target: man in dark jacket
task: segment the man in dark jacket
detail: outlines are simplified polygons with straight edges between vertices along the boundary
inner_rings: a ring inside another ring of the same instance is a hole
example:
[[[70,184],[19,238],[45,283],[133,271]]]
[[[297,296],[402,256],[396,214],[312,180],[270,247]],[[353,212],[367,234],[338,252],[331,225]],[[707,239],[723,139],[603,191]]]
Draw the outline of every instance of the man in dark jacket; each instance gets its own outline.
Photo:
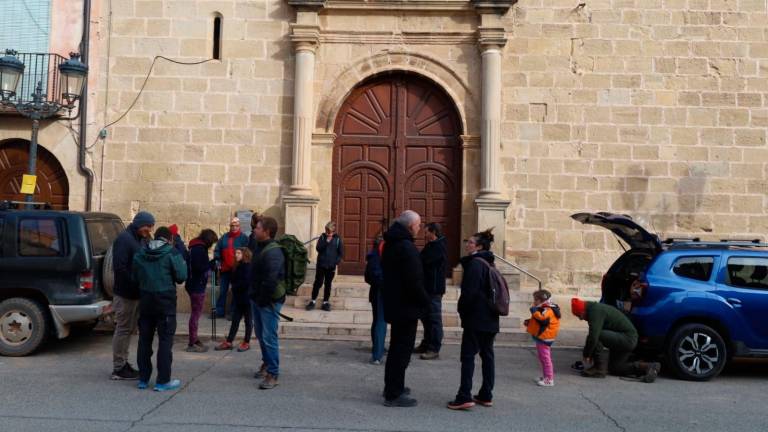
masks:
[[[279,344],[278,333],[279,313],[285,301],[286,294],[285,277],[285,258],[281,247],[275,240],[278,227],[276,219],[269,217],[262,217],[257,223],[253,233],[257,243],[252,262],[252,282],[250,296],[251,300],[254,304],[253,315],[255,335],[258,339],[262,355],[262,364],[255,377],[262,380],[258,388],[266,390],[278,386],[279,369]]]
[[[492,407],[492,394],[495,378],[495,362],[493,345],[495,337],[499,330],[499,314],[492,309],[490,301],[490,268],[494,262],[494,256],[490,249],[493,238],[492,232],[489,230],[476,234],[468,239],[465,248],[467,255],[460,260],[463,270],[458,310],[463,330],[460,354],[461,364],[461,376],[460,387],[455,399],[448,403],[448,408],[455,410],[469,409],[477,403],[487,407]],[[482,385],[477,395],[472,396],[472,388],[475,357],[478,353],[482,361]]]
[[[306,310],[311,310],[315,308],[316,302],[320,288],[324,284],[325,284],[322,308],[325,312],[331,310],[329,301],[331,293],[333,279],[335,275],[336,268],[343,258],[344,253],[342,240],[336,232],[336,226],[334,222],[330,220],[325,227],[325,231],[318,240],[316,247],[318,254],[315,278],[310,302],[306,306]]]
[[[113,339],[113,371],[111,376],[112,380],[133,380],[138,379],[138,372],[132,367],[128,361],[130,338],[137,325],[139,313],[139,287],[132,280],[132,264],[135,254],[149,241],[151,230],[156,222],[153,215],[145,211],[141,211],[135,215],[131,224],[122,232],[118,236],[113,245],[114,293],[112,305],[115,315],[115,327]]]
[[[614,307],[603,303],[586,302],[574,297],[571,301],[572,313],[589,324],[589,331],[583,351],[584,364],[593,364],[589,369],[582,371],[582,376],[593,378],[604,378],[607,372],[613,375],[622,376],[639,376],[644,383],[653,383],[660,372],[660,363],[630,362],[629,358],[637,344],[638,338],[637,330],[626,315]],[[604,347],[609,349],[609,360],[606,365],[603,352]]]
[[[429,310],[421,319],[424,330],[424,337],[420,345],[413,351],[421,354],[420,358],[424,360],[438,359],[443,336],[442,315],[442,298],[445,293],[445,287],[447,264],[447,251],[445,239],[442,234],[442,227],[437,223],[428,223],[425,228],[425,236],[427,243],[421,251],[421,259],[424,271],[424,277],[425,289],[430,298]]]
[[[181,386],[180,380],[171,380],[172,346],[176,328],[177,284],[183,283],[187,278],[187,265],[182,255],[171,245],[173,236],[169,228],[160,226],[155,233],[154,239],[136,254],[132,269],[132,280],[139,286],[140,292],[139,343],[138,352],[139,378],[139,389],[146,389],[152,373],[152,345],[155,332],[158,334],[157,375],[155,391],[175,390]]]
[[[400,407],[411,407],[416,405],[417,401],[409,396],[404,384],[405,375],[415,343],[418,319],[425,313],[429,304],[429,297],[424,289],[423,270],[418,250],[414,244],[414,236],[418,234],[421,221],[420,216],[414,211],[408,210],[402,213],[384,235],[385,244],[382,257],[382,264],[384,280],[383,292],[385,320],[391,324],[390,346],[385,368],[385,406]]]

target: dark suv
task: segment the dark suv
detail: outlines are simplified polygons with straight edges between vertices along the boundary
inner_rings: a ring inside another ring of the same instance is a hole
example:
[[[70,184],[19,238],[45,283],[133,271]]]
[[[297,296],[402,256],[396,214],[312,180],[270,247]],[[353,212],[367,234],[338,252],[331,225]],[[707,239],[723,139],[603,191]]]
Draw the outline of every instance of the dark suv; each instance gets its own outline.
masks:
[[[110,292],[102,275],[111,275],[111,261],[104,258],[116,237],[123,229],[123,223],[116,215],[105,213],[90,213],[29,209],[13,209],[15,203],[1,202],[0,207],[0,355],[23,356],[34,352],[50,334],[61,339],[69,335],[70,325],[76,323],[93,323],[111,310]]]
[[[571,216],[577,221],[607,228],[631,246],[609,269],[603,278],[601,301],[614,306],[628,313],[640,334],[638,353],[642,355],[662,355],[671,370],[680,378],[701,381],[709,380],[720,373],[728,360],[734,357],[768,357],[768,245],[756,240],[724,240],[717,242],[705,242],[698,239],[671,239],[663,241],[641,227],[628,216],[605,213],[580,213]]]

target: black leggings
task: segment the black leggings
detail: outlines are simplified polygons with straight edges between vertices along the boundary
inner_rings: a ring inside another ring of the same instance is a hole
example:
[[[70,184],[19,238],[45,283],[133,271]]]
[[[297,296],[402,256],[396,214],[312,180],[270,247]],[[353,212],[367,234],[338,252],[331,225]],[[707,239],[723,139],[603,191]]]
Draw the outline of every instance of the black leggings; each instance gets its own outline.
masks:
[[[228,342],[232,343],[237,335],[239,329],[239,325],[242,318],[245,318],[245,333],[244,342],[249,343],[253,329],[252,311],[250,303],[247,299],[243,300],[233,301],[234,307],[230,329],[227,339]]]

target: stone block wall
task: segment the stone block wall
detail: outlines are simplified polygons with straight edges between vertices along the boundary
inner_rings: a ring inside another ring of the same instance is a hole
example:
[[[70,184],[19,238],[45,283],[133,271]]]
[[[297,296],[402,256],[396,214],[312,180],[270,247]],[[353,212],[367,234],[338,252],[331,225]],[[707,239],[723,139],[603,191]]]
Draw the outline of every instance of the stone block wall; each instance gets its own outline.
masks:
[[[665,236],[697,236],[709,239],[732,238],[764,238],[767,233],[768,148],[765,141],[768,122],[768,14],[763,0],[648,0],[520,0],[505,17],[509,40],[504,52],[503,181],[512,200],[507,236],[507,254],[544,277],[549,287],[562,292],[596,294],[602,274],[622,250],[606,230],[586,228],[570,220],[569,214],[580,211],[607,211],[630,214],[650,230]]]

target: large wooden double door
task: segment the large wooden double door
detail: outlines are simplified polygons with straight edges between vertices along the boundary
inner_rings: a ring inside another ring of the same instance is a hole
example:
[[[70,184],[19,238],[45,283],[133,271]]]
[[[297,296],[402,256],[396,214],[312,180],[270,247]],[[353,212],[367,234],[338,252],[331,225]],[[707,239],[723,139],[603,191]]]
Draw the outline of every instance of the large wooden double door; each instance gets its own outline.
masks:
[[[442,225],[447,240],[451,267],[457,263],[459,252],[462,186],[460,133],[461,128],[457,111],[450,98],[432,82],[420,77],[406,74],[383,76],[362,84],[352,92],[340,110],[335,126],[336,136],[333,160],[333,216],[345,245],[345,258],[339,271],[346,274],[361,274],[364,270],[366,253],[375,237],[383,232],[398,214],[409,208],[421,214],[423,223],[437,222]],[[417,238],[417,246],[424,246],[423,230]]]
[[[41,146],[38,146],[36,168],[37,180],[34,201],[50,203],[55,210],[68,210],[68,197],[69,193],[68,182],[65,171],[54,155]],[[23,175],[28,173],[29,153],[29,141],[18,139],[20,140],[8,140],[0,144],[0,200],[25,201],[26,195],[20,193],[21,184]]]

